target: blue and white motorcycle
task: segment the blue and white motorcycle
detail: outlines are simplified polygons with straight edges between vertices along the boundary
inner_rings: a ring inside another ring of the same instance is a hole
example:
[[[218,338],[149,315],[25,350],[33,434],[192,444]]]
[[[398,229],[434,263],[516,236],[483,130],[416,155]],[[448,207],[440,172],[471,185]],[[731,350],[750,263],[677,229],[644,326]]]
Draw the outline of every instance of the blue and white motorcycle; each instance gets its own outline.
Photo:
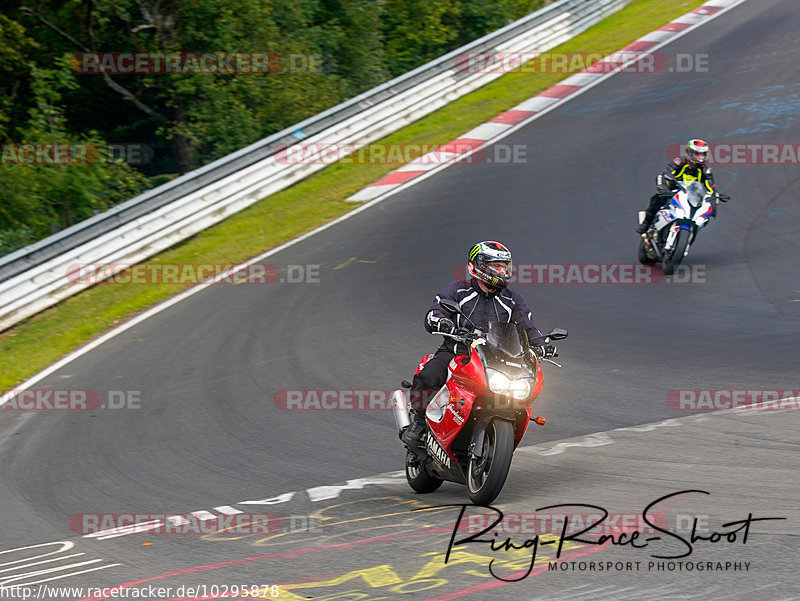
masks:
[[[644,264],[660,262],[666,275],[672,275],[675,269],[688,254],[699,230],[707,225],[718,197],[721,201],[726,202],[731,198],[725,194],[709,193],[705,186],[698,181],[684,182],[673,180],[678,189],[669,202],[658,211],[651,227],[641,237],[639,249],[639,261]],[[645,211],[639,211],[639,223],[644,223]]]

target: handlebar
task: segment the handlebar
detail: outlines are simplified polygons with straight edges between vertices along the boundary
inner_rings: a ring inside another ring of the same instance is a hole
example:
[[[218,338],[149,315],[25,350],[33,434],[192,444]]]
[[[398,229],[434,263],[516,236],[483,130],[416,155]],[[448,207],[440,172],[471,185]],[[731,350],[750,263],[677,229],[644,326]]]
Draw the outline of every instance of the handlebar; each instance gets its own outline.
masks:
[[[467,344],[486,335],[479,330],[472,332],[452,333],[454,334],[440,332],[436,334]],[[549,357],[546,357],[537,352],[537,347],[531,347],[531,350],[539,361],[545,361],[554,365],[561,369],[563,366]]]
[[[466,343],[475,340],[484,336],[484,335],[479,329],[474,332],[470,332],[454,333],[453,334],[441,332],[437,332],[436,335],[441,335],[445,337],[452,338],[458,341]]]
[[[538,359],[541,361],[545,361],[553,364],[559,368],[563,366],[550,358],[544,357],[537,355]]]

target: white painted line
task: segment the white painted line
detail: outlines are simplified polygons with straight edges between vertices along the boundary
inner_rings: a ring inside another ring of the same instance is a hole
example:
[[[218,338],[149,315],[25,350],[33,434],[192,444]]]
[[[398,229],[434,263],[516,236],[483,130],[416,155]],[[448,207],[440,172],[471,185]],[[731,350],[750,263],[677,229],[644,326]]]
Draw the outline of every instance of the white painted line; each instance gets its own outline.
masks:
[[[46,557],[70,550],[75,546],[75,543],[71,541],[52,541],[54,542],[42,543],[0,551],[0,555],[3,555],[20,551],[27,551],[31,549],[36,549],[42,547],[49,547],[55,545],[60,545],[62,548],[32,557],[28,557],[14,561],[0,563],[0,566],[7,566],[27,562],[33,559],[38,559],[42,557]]]
[[[86,561],[29,572],[25,572],[20,574],[15,574],[4,577],[0,580],[1,587],[8,587],[8,583],[17,582],[29,578],[57,572],[62,572],[70,568],[77,567],[81,567],[98,563],[104,561],[101,559],[95,559]],[[26,586],[46,581],[47,580],[40,580],[38,581],[25,583]],[[71,573],[64,575],[60,575],[52,579],[62,578],[74,575]]]
[[[363,489],[366,485],[372,485],[395,484],[399,482],[405,482],[405,471],[394,472],[388,476],[378,476],[348,480],[346,484],[342,485],[321,486],[309,489],[306,491],[309,497],[312,502],[337,498],[343,490]]]
[[[497,123],[485,123],[457,137],[456,139],[469,139],[488,140],[501,134],[511,126],[509,124]]]
[[[86,573],[92,572],[122,565],[119,563],[114,563],[83,570],[53,577],[25,583],[18,586],[29,586],[42,583],[66,578]]]
[[[584,86],[603,76],[602,73],[587,73],[581,72],[575,74],[560,82],[558,85]]]
[[[413,171],[426,170],[431,169],[443,163],[452,160],[460,155],[452,152],[446,152],[432,151],[410,162],[395,170],[395,172]]]
[[[383,195],[388,190],[399,185],[400,184],[395,184],[381,185],[373,184],[364,188],[355,194],[349,197],[348,200],[355,201],[368,201]]]
[[[542,447],[538,446],[524,447],[518,450],[518,453],[534,453],[541,456],[546,456],[560,454],[570,447],[588,447],[605,446],[614,442],[612,438],[606,433],[601,432],[585,436],[583,440],[572,442],[560,442],[550,447]]]
[[[556,98],[540,96],[536,96],[525,101],[509,110],[536,111],[540,111],[550,106],[559,100]]]
[[[0,566],[15,566],[5,569],[1,572],[18,572],[0,577],[0,591],[11,589],[15,587],[27,586],[66,578],[86,573],[121,565],[117,563],[103,565],[77,571],[73,571],[30,582],[20,582],[30,578],[63,571],[72,568],[95,564],[104,560],[98,559],[55,567],[43,570],[27,571],[31,567],[53,562],[66,560],[85,555],[83,552],[58,556],[61,553],[73,549],[75,543],[71,541],[52,541],[54,542],[43,543],[10,549],[0,551],[0,555],[13,554],[43,547],[60,546],[57,550],[16,560],[0,563]],[[46,557],[52,558],[42,561],[34,561]],[[12,581],[18,584],[9,585]],[[1,593],[0,597],[5,597]]]
[[[517,454],[547,456],[560,454],[572,448],[605,446],[634,438],[641,438],[641,434],[653,431],[663,427],[679,427],[685,424],[691,424],[715,418],[750,417],[749,413],[724,409],[702,414],[695,414],[627,427],[622,427],[606,431],[592,433],[584,436],[580,440],[569,439],[554,441],[547,446],[539,445],[520,447],[516,450]],[[361,490],[370,485],[390,485],[407,486],[404,469],[371,476],[351,479],[342,484],[320,486],[309,488],[303,491],[308,501],[315,502],[336,499],[346,490]],[[293,491],[261,499],[241,501],[233,505],[279,505],[292,501],[300,491]],[[84,535],[84,538],[96,538],[100,540],[134,534],[143,531],[129,527],[104,532]],[[796,411],[795,406],[757,412],[767,414]],[[214,508],[218,510],[232,510],[243,514],[231,506],[226,505]],[[195,511],[191,515],[212,515],[204,511]],[[168,516],[170,521],[179,516]]]
[[[245,513],[230,506],[221,506],[219,507],[215,507],[214,509],[225,515],[235,515]]]
[[[81,553],[75,553],[70,555],[62,556],[40,561],[31,563],[25,563],[24,566],[17,565],[17,566],[0,570],[0,573],[15,571],[23,567],[27,568],[27,567],[36,565],[40,565],[46,563],[50,563],[63,560],[85,555],[82,551]],[[10,563],[17,563],[24,562],[30,560],[20,560]],[[32,559],[39,559],[36,557]],[[6,564],[0,564],[1,565],[8,565]],[[4,577],[0,577],[0,581],[1,579]]]
[[[628,427],[623,427],[615,429],[614,431],[622,431],[645,432],[649,432],[654,430],[659,427],[671,427],[678,426],[681,424],[675,419],[669,419],[662,422],[642,426]]]
[[[667,31],[653,31],[638,39],[637,41],[642,41],[661,42],[672,37],[675,32]]]
[[[708,17],[709,16],[697,13],[688,13],[673,20],[672,23],[676,23],[689,24],[693,25],[699,22],[705,22]]]

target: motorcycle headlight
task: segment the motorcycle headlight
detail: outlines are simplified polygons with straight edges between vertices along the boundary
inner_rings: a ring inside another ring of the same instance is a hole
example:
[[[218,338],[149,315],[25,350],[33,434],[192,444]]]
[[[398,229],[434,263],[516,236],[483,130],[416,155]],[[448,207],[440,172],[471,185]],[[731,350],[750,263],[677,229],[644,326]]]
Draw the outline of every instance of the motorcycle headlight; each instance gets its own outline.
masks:
[[[510,396],[516,400],[524,400],[531,394],[532,388],[532,384],[531,380],[527,378],[512,380],[503,374],[495,370],[487,370],[489,376],[488,381],[489,388],[493,393],[506,396]]]
[[[488,370],[489,374],[488,384],[491,391],[497,394],[505,395],[510,393],[511,381],[503,374],[494,370]]]
[[[530,396],[532,389],[531,381],[528,379],[511,380],[511,396],[517,400],[524,400]]]

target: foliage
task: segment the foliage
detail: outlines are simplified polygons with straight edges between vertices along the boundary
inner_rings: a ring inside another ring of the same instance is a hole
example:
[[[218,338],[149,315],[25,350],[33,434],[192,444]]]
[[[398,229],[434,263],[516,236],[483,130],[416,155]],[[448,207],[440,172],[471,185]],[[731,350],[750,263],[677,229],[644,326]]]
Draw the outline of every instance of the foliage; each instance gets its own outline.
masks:
[[[394,77],[538,8],[544,0],[295,0],[25,0],[0,0],[0,141],[4,149],[0,175],[0,255],[13,250],[107,208],[160,181],[195,168],[278,131]],[[252,53],[269,57],[270,72],[87,73],[86,57],[108,52],[169,53]],[[19,146],[55,144],[97,147],[89,164],[17,164]],[[106,158],[108,145],[139,146],[150,150],[146,164],[127,164],[124,157]]]

